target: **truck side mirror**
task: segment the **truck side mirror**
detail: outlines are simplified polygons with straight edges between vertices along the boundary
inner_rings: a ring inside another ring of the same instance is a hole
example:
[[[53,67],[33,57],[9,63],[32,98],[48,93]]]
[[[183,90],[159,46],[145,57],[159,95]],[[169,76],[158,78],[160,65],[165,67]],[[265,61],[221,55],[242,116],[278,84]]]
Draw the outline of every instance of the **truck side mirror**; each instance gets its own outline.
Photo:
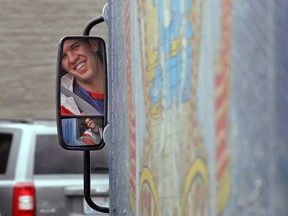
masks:
[[[60,143],[65,149],[78,150],[97,150],[104,147],[103,134],[103,130],[107,123],[107,66],[105,42],[101,37],[88,36],[66,36],[60,40],[58,50],[56,99],[57,107],[57,120],[58,134]]]

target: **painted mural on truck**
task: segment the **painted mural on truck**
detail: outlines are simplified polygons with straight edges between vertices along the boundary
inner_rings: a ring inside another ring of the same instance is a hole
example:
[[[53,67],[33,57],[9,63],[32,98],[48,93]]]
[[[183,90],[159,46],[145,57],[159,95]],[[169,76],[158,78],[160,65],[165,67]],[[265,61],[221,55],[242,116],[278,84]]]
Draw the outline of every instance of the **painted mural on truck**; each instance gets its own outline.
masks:
[[[288,85],[287,68],[288,49],[283,48],[283,29],[288,30],[285,13],[276,12],[288,10],[288,3],[283,2],[279,5],[270,1],[261,1],[203,0],[149,0],[145,1],[127,0],[122,2],[118,1],[111,1],[111,15],[110,32],[113,36],[110,42],[111,82],[111,110],[112,140],[111,203],[113,215],[139,215],[178,216],[187,215],[208,216],[255,215],[259,216],[286,215],[288,210],[284,201],[288,199],[288,188],[285,183],[288,177],[286,153],[288,152],[287,145],[288,116],[284,108]]]
[[[198,118],[198,103],[199,79],[201,50],[203,42],[201,37],[203,24],[204,4],[203,0],[191,1],[160,1],[137,1],[137,24],[140,36],[139,44],[141,60],[141,70],[143,79],[144,115],[145,126],[144,146],[137,145],[135,137],[135,106],[132,99],[133,85],[131,75],[131,58],[128,45],[127,48],[127,74],[130,132],[130,155],[131,159],[130,186],[130,204],[133,213],[143,215],[194,215],[210,215],[210,196],[211,190],[215,190],[215,202],[217,214],[221,213],[229,197],[230,187],[229,155],[227,148],[227,126],[228,122],[230,57],[231,29],[231,1],[224,1],[218,17],[222,34],[219,38],[219,49],[213,50],[215,65],[209,73],[214,82],[211,82],[210,90],[214,90],[215,94],[210,98],[216,103],[212,114],[214,122],[215,143],[205,143],[205,129]],[[131,37],[130,30],[130,18],[129,13],[131,9],[128,1],[126,1],[126,44],[130,44]],[[210,168],[207,161],[209,144],[216,148],[214,152],[215,166]],[[216,183],[215,188],[210,188],[210,174],[215,175]],[[138,211],[136,200],[140,201]],[[139,174],[139,182],[135,180]],[[138,150],[139,158],[135,157]],[[139,190],[137,198],[136,190]],[[138,159],[138,166],[135,165]]]

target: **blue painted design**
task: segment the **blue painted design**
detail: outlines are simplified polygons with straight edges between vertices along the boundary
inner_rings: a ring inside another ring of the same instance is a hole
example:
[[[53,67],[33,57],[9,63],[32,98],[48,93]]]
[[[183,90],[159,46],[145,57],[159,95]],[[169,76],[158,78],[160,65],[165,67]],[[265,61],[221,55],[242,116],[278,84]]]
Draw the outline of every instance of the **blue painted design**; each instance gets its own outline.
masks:
[[[182,15],[181,8],[181,3],[176,0],[171,1],[170,14],[170,20],[167,22],[167,16],[165,16],[164,4],[164,0],[157,1],[153,1],[156,8],[162,8],[157,11],[157,20],[160,25],[159,40],[159,49],[157,50],[158,56],[157,62],[159,63],[157,67],[155,67],[155,74],[152,80],[150,92],[150,98],[153,106],[154,105],[161,101],[164,110],[171,108],[173,104],[178,105],[181,103],[190,99],[191,85],[192,61],[192,24],[187,17],[189,16],[191,2],[187,0],[183,3],[185,10]],[[177,51],[172,50],[172,43],[178,39],[181,43],[177,44],[182,47],[176,47]],[[183,45],[180,40],[184,40],[187,42]],[[160,61],[162,55],[164,62]],[[182,22],[186,19],[186,23]]]

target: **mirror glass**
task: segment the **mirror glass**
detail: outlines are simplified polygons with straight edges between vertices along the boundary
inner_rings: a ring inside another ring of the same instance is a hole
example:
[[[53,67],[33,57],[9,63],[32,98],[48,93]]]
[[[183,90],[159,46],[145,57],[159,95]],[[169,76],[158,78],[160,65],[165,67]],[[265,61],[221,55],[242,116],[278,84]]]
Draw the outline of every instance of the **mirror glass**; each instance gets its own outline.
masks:
[[[107,69],[105,43],[103,39],[99,37],[83,36],[67,36],[60,41],[58,53],[58,67],[57,74],[58,90],[57,105],[58,113],[57,117],[58,125],[58,134],[60,131],[62,144],[66,148],[72,147],[76,148],[80,146],[85,147],[94,148],[90,146],[98,146],[103,143],[102,132],[106,124],[107,104],[106,91],[107,93]]]
[[[62,131],[63,139],[66,145],[77,147],[81,146],[90,145],[88,146],[98,145],[102,143],[103,139],[103,119],[102,119],[98,117],[84,117],[82,118],[66,118],[61,120],[62,122]]]

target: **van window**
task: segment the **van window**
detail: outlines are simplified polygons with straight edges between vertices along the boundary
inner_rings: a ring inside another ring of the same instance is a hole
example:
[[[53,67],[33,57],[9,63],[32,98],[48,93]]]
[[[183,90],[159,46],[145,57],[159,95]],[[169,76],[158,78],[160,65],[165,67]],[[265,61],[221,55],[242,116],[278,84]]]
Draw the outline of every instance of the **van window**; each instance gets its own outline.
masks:
[[[38,135],[36,139],[36,143],[34,160],[34,174],[83,174],[83,161],[84,153],[81,151],[76,151],[66,150],[61,147],[58,142],[57,135]],[[90,156],[91,160],[91,166],[92,168],[91,173],[108,173],[108,161],[103,161],[103,157],[99,157],[99,152],[92,151]]]
[[[5,174],[6,172],[9,156],[11,146],[12,142],[12,134],[4,133],[0,133],[0,174]]]

